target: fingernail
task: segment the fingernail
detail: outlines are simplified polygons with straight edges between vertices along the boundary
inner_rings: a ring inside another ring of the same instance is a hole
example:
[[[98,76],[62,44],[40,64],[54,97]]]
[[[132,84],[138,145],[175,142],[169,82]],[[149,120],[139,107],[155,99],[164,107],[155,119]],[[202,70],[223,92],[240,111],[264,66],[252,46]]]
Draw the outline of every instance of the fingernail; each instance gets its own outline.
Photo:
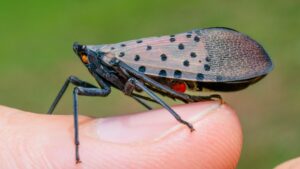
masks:
[[[114,143],[122,143],[126,144],[131,143],[135,143],[139,142],[142,143],[154,141],[157,141],[175,132],[180,131],[190,133],[190,129],[186,126],[176,121],[174,117],[165,109],[161,109],[159,110],[154,110],[143,113],[139,113],[131,115],[127,115],[94,120],[91,124],[87,124],[88,128],[85,133],[92,137],[96,137],[102,141]],[[212,113],[221,106],[219,102],[205,102],[203,103],[195,103],[186,105],[182,105],[173,107],[176,112],[185,120],[192,124],[197,131],[197,124],[208,115]]]

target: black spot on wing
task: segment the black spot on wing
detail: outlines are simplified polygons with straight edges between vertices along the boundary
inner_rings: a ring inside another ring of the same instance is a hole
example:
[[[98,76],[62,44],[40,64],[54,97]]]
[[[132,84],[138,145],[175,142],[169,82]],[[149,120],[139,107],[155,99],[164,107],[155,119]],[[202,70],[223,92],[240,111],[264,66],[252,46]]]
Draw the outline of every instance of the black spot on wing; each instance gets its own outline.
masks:
[[[162,61],[166,61],[167,59],[167,58],[166,54],[161,54],[160,56]]]
[[[170,42],[175,42],[177,40],[173,37],[171,37],[170,40]]]
[[[209,61],[210,63],[211,59],[210,57],[206,57],[205,59],[208,63]]]
[[[196,76],[196,79],[201,81],[202,80],[204,79],[204,75],[202,73],[198,73]]]
[[[135,59],[135,61],[139,61],[140,60],[140,56],[139,55],[135,55],[134,61]]]
[[[166,70],[160,70],[159,75],[159,76],[166,77],[167,75],[167,74]]]
[[[191,52],[190,55],[193,59],[194,58],[197,56],[195,52]]]
[[[141,66],[138,68],[139,72],[144,73],[146,71],[146,67],[145,66]]]
[[[216,78],[217,81],[222,81],[223,79],[223,77],[218,75]]]
[[[152,48],[152,46],[148,45],[146,48],[146,50],[151,50]]]
[[[178,46],[178,49],[183,50],[184,48],[184,46],[181,42]]]
[[[190,65],[188,60],[185,60],[183,63],[184,66],[187,67]]]
[[[175,70],[174,73],[174,78],[181,78],[182,74],[182,72],[178,70]]]
[[[119,57],[124,57],[125,55],[125,53],[124,52],[120,52]]]
[[[195,42],[199,42],[200,40],[201,39],[197,36],[195,36],[194,39]]]
[[[210,66],[207,64],[204,65],[204,70],[206,71],[210,71]]]

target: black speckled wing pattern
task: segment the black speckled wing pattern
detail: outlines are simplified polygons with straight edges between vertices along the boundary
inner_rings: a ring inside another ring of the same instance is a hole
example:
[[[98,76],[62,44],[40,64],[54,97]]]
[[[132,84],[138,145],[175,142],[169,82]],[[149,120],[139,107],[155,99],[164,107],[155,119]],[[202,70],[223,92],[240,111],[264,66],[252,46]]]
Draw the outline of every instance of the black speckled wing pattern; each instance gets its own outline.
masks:
[[[124,62],[136,70],[152,76],[163,77],[185,80],[208,82],[222,82],[243,80],[261,76],[272,70],[272,63],[268,55],[261,45],[246,35],[231,29],[225,28],[206,28],[178,34],[156,37],[145,38],[113,44],[90,46],[93,49],[104,52],[106,57],[111,59],[115,57]]]

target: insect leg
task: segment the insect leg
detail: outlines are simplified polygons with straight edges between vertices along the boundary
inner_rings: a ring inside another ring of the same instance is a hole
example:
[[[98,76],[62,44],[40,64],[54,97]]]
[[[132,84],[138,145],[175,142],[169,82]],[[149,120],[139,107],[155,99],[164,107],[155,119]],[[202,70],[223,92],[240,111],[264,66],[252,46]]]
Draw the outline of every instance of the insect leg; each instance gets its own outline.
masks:
[[[143,98],[142,98],[135,96],[132,95],[135,90],[137,89],[135,85],[127,81],[124,86],[124,87],[123,91],[125,95],[131,96],[133,98],[139,103],[141,104],[149,110],[153,110],[152,109],[146,102],[144,102]]]
[[[77,87],[74,88],[73,93],[73,104],[74,122],[74,128],[75,146],[75,151],[76,163],[78,163],[80,162],[79,151],[79,138],[78,119],[78,95],[87,96],[105,96],[109,95],[111,91],[110,86],[100,79],[96,79],[101,81],[97,81],[99,82],[103,88],[102,89],[96,88]]]
[[[132,96],[135,100],[149,110],[152,110],[152,107],[148,105],[148,104],[143,101],[144,100],[135,96]]]
[[[156,101],[148,97],[134,93],[132,93],[131,96],[137,97],[141,99],[149,101],[154,103],[158,103]]]
[[[93,88],[97,88],[97,87],[87,82],[83,81],[78,78],[74,76],[69,76],[71,77],[68,77],[63,86],[56,97],[48,111],[48,114],[52,114],[56,106],[60,100],[67,88],[70,82],[71,83],[75,85],[78,86]]]
[[[131,78],[127,81],[137,86],[147,93],[147,94],[159,104],[169,111],[175,118],[177,121],[185,125],[190,128],[191,131],[194,131],[193,125],[188,122],[184,120],[170,107],[162,100],[150,90],[142,83],[138,81],[138,80],[134,78]]]
[[[55,107],[65,92],[70,82],[76,86],[73,91],[73,96],[74,124],[75,149],[76,163],[80,163],[79,150],[79,144],[78,125],[78,100],[77,96],[79,95],[92,96],[106,96],[111,93],[110,85],[106,84],[102,79],[97,76],[95,76],[96,79],[98,83],[102,88],[103,89],[100,89],[93,85],[87,82],[81,80],[74,76],[70,76],[66,81],[55,99],[50,108],[48,112],[51,115]]]
[[[190,96],[192,100],[194,100],[196,102],[205,100],[209,100],[216,99],[220,101],[222,105],[224,102],[221,96],[217,94],[211,94],[213,95],[205,96]]]

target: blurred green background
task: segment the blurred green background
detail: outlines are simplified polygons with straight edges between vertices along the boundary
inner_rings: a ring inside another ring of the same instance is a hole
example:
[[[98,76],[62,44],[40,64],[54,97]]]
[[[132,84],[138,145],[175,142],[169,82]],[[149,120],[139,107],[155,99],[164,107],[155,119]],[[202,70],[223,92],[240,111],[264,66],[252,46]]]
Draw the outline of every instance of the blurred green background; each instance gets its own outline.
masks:
[[[156,0],[147,1],[137,0],[128,1],[124,0],[92,1],[67,0],[37,1],[30,0],[26,1],[14,1],[0,2],[0,46],[1,52],[0,71],[1,75],[0,86],[0,104],[40,113],[45,113],[65,80],[70,75],[76,75],[82,79],[94,82],[90,75],[72,51],[72,45],[74,41],[90,44],[110,43],[150,36],[178,33],[198,28],[217,26],[231,27],[247,34],[261,43],[272,57],[275,67],[274,71],[268,76],[257,84],[243,91],[223,94],[226,100],[238,113],[242,124],[244,135],[244,144],[238,168],[243,169],[258,169],[271,168],[284,161],[300,155],[300,126],[299,122],[300,114],[300,80],[299,76],[300,56],[300,4],[298,0],[254,0],[250,1],[216,0],[205,1],[199,0],[172,0],[168,1]],[[96,98],[80,97],[80,114],[96,116],[104,116],[143,111],[142,107],[118,91],[113,90],[112,95],[106,98]],[[56,114],[71,114],[72,110],[71,88],[56,109]]]

